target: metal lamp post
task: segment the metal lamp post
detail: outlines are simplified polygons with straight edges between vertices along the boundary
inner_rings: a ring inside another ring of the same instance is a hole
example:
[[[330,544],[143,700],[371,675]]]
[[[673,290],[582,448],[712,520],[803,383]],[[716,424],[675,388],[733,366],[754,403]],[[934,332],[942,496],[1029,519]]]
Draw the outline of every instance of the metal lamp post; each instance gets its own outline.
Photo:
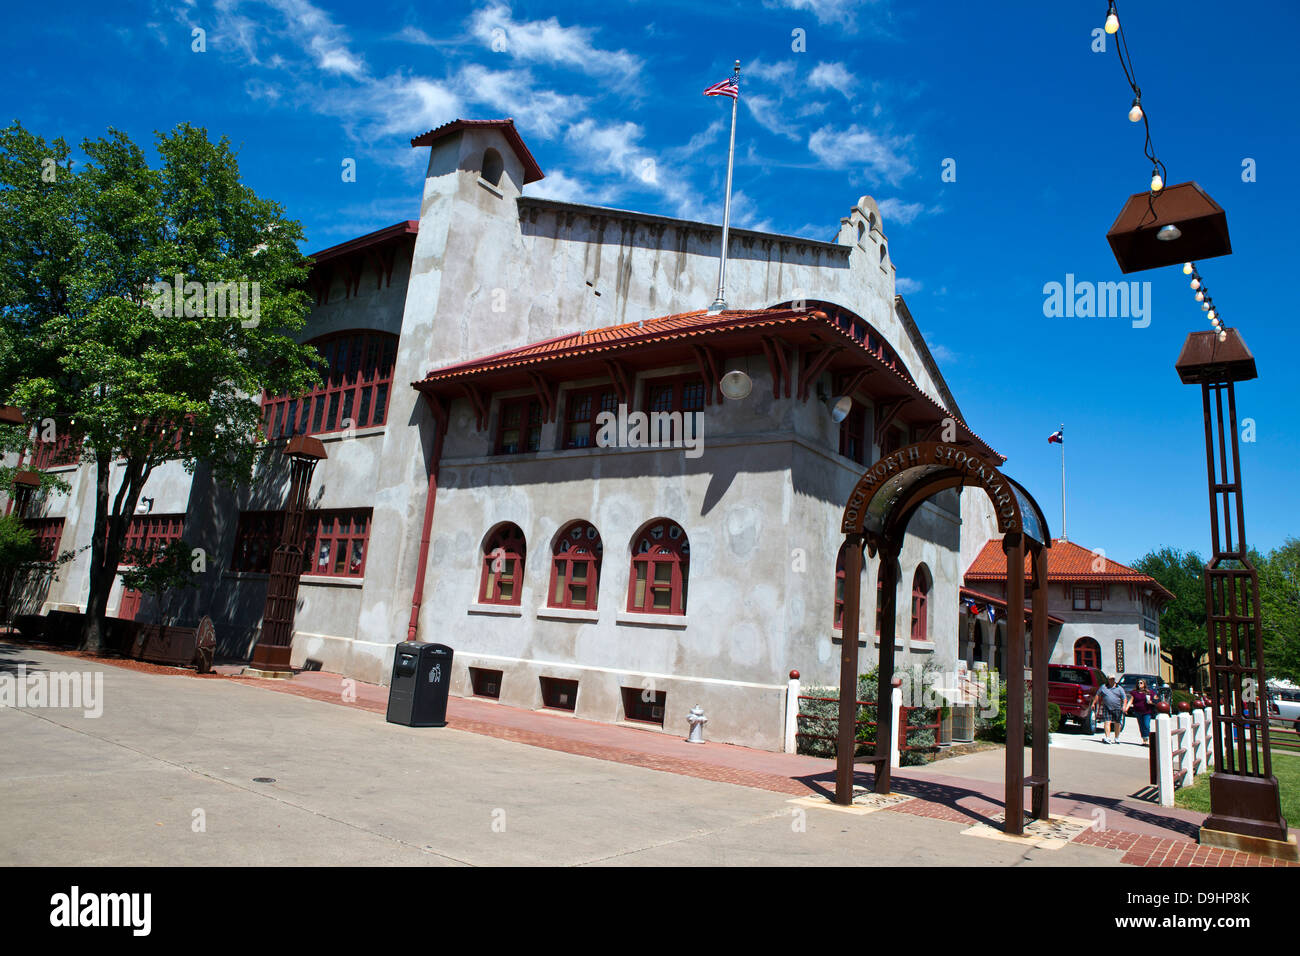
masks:
[[[1183,383],[1201,385],[1204,419],[1213,554],[1205,572],[1210,681],[1216,766],[1210,780],[1211,812],[1200,830],[1200,843],[1253,851],[1280,858],[1300,859],[1294,835],[1288,839],[1288,826],[1281,812],[1278,782],[1272,772],[1268,714],[1264,692],[1265,680],[1258,573],[1250,561],[1244,531],[1244,513],[1235,403],[1235,382],[1257,378],[1255,360],[1236,329],[1226,329],[1221,341],[1217,332],[1190,333],[1175,366]]]
[[[272,555],[268,589],[261,631],[252,655],[251,667],[269,676],[292,677],[290,662],[299,580],[302,572],[307,500],[312,476],[317,463],[327,457],[323,444],[314,437],[299,435],[290,439],[283,452],[290,460],[290,483],[288,500],[284,509],[280,540]]]

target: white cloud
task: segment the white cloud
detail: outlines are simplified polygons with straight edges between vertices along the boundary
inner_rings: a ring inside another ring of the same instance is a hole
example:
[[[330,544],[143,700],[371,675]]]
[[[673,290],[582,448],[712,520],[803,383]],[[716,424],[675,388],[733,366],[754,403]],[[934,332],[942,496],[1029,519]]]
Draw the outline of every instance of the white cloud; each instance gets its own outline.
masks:
[[[897,277],[895,283],[896,292],[903,295],[919,292],[922,287],[922,282],[904,277]]]
[[[856,84],[856,79],[841,62],[820,62],[810,73],[808,79],[809,86],[821,90],[836,90],[851,100],[854,95],[853,88]]]
[[[848,28],[851,33],[857,28],[857,14],[861,8],[875,5],[882,0],[776,0],[776,5],[798,11],[811,12],[820,24],[836,23]],[[764,0],[768,5],[772,5],[770,0]]]
[[[741,101],[745,103],[750,113],[759,124],[771,132],[797,142],[801,138],[798,128],[783,119],[778,110],[779,102],[765,96],[754,94],[741,97]]]
[[[908,203],[900,199],[892,197],[876,201],[886,227],[891,221],[903,225],[909,224],[926,211],[924,204],[919,202]]]
[[[829,125],[821,127],[810,136],[808,144],[810,151],[830,168],[839,169],[861,166],[867,178],[874,181],[885,181],[895,186],[914,169],[903,152],[911,138],[883,137],[854,123],[844,130]]]
[[[947,347],[941,344],[928,345],[930,352],[937,363],[953,364],[957,363],[958,355]]]
[[[795,73],[795,62],[788,60],[769,64],[756,59],[748,63],[742,63],[742,87],[746,78],[751,77],[765,82],[778,83],[792,78]]]
[[[470,20],[471,33],[490,49],[523,61],[568,67],[590,75],[607,76],[611,74],[634,76],[641,71],[642,63],[640,59],[624,50],[611,51],[599,49],[593,41],[596,31],[590,28],[561,25],[555,16],[545,20],[515,21],[509,6],[499,3],[477,12]]]
[[[477,64],[467,64],[456,77],[456,89],[463,99],[488,106],[502,115],[512,116],[531,132],[544,138],[551,138],[558,134],[560,128],[585,111],[586,100],[579,96],[561,94],[552,90],[538,88],[528,70],[489,70]]]
[[[587,181],[570,176],[561,169],[555,169],[547,172],[545,178],[525,187],[525,193],[530,196],[559,201],[602,205],[610,202],[614,192],[607,187],[597,188]]]

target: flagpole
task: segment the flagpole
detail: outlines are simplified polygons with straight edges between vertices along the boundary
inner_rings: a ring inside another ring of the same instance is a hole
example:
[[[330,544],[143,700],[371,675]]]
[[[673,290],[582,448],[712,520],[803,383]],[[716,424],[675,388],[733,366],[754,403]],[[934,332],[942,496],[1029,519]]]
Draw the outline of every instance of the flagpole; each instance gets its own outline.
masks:
[[[733,99],[730,139],[726,180],[718,286],[716,299],[709,308],[708,312],[719,312],[726,309],[725,294],[725,272],[728,248],[730,207],[733,172],[736,122],[738,99],[738,94]],[[740,62],[737,58],[734,65],[734,76],[738,87],[740,68]]]
[[[1063,434],[1063,422],[1060,427],[1062,439],[1061,443],[1061,452],[1062,512],[1062,521],[1061,540],[1068,540],[1066,525],[1066,490],[1065,467],[1065,456]]]

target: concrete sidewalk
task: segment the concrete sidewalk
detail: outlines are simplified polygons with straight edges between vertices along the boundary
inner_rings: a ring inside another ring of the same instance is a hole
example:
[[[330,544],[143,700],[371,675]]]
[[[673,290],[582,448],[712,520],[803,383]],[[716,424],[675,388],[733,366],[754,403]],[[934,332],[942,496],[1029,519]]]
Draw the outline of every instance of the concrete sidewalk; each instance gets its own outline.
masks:
[[[26,807],[37,833],[47,829],[38,808],[67,806],[69,781],[85,786],[98,766],[143,760],[140,771],[166,778],[156,796],[180,785],[182,794],[214,786],[255,821],[303,833],[312,821],[287,812],[290,805],[333,822],[321,824],[340,840],[335,824],[382,836],[392,826],[375,817],[379,808],[413,815],[410,846],[453,862],[699,862],[700,853],[717,852],[713,862],[863,862],[857,837],[847,849],[828,835],[849,830],[870,841],[872,862],[952,864],[978,862],[1248,864],[1259,860],[1199,847],[1192,842],[1200,817],[1182,810],[1166,811],[1131,797],[1144,783],[1145,763],[1053,748],[1053,812],[1098,824],[1055,853],[958,836],[975,824],[995,822],[1001,809],[1003,750],[997,749],[894,772],[894,792],[910,799],[865,817],[818,809],[808,811],[806,832],[822,836],[794,844],[756,844],[741,831],[750,826],[772,834],[792,828],[788,799],[832,792],[833,761],[718,744],[688,745],[677,734],[579,720],[568,714],[519,710],[485,700],[452,698],[446,729],[411,729],[384,723],[388,689],[318,672],[303,672],[290,681],[208,676],[125,662],[121,666],[0,643],[0,670],[26,659],[36,668],[102,671],[111,705],[99,721],[56,711],[0,711],[0,736],[11,759],[0,782],[0,805]],[[522,806],[538,828],[534,840],[496,842],[511,849],[503,857],[463,838],[467,821],[498,810],[507,817]],[[263,862],[331,859],[330,853],[285,845],[258,829]],[[368,862],[409,862],[402,847],[357,836],[343,841]],[[429,814],[454,827],[456,834],[423,844],[411,841],[430,826]],[[579,839],[555,820],[556,814],[588,820],[600,833]],[[0,838],[0,859],[13,861],[14,843]],[[698,818],[712,822],[697,834],[679,823]],[[130,794],[117,792],[119,814],[130,814]],[[224,847],[222,862],[237,862],[239,847]],[[125,821],[115,815],[100,825],[121,828]],[[863,769],[857,782],[869,788],[872,775]],[[275,777],[275,785],[251,783],[258,776]],[[282,804],[270,813],[267,798]]]

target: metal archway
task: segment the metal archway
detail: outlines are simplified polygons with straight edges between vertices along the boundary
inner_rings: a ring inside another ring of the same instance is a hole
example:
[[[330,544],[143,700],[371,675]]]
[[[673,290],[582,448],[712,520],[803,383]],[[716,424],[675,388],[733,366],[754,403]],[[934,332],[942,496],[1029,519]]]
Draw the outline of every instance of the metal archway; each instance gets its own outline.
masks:
[[[1026,554],[1030,565],[1032,632],[1032,775],[1025,778],[1023,747],[1007,745],[1005,778],[1005,832],[1020,835],[1024,827],[1024,787],[1032,787],[1032,816],[1041,820],[1048,817],[1047,555],[1051,540],[1047,522],[1035,500],[1019,484],[1003,475],[994,462],[960,446],[935,441],[912,444],[878,460],[859,479],[846,505],[840,530],[845,536],[845,580],[835,803],[852,804],[857,700],[859,610],[864,546],[879,556],[882,599],[877,701],[890,700],[894,670],[898,559],[910,519],[923,502],[942,490],[964,487],[981,487],[993,503],[1007,559],[1008,742],[1024,739],[1023,679],[1011,676],[1024,671]],[[875,764],[875,792],[890,792],[889,740],[894,731],[890,707],[877,708],[876,752],[856,760]]]

